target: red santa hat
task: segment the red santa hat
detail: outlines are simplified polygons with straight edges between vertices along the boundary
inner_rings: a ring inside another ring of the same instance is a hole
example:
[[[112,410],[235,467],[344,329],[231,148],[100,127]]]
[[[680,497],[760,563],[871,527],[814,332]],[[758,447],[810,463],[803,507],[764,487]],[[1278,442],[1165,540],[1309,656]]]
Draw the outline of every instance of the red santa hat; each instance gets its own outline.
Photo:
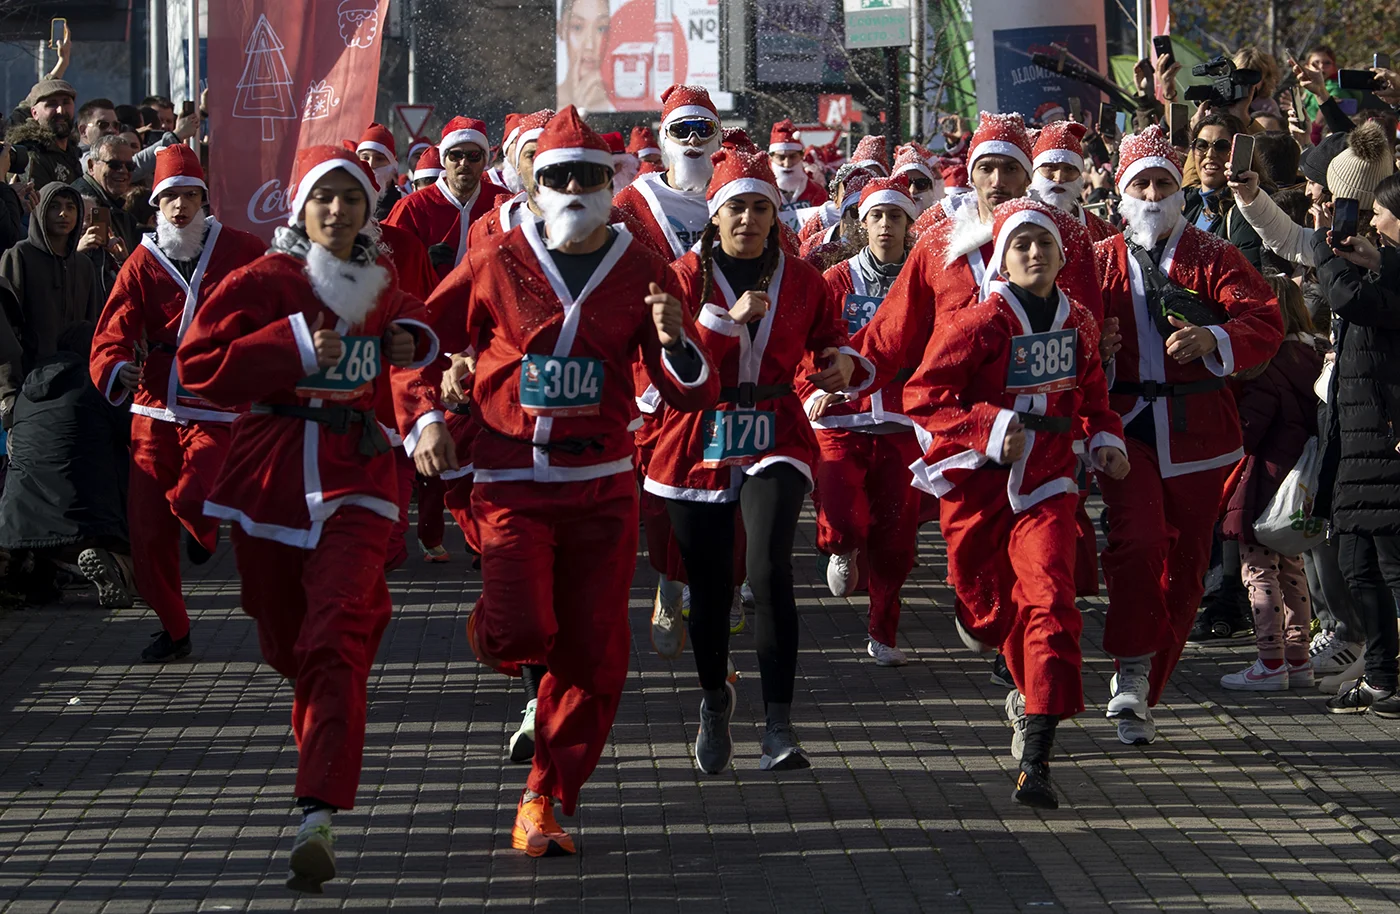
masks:
[[[1084,164],[1082,142],[1088,131],[1087,125],[1067,120],[1051,123],[1038,132],[1033,149],[1033,165],[1036,169],[1045,164],[1065,163],[1083,172]]]
[[[843,215],[847,209],[857,208],[861,201],[861,196],[865,187],[877,178],[868,171],[856,170],[847,177],[843,183],[844,192],[840,208]]]
[[[927,177],[930,181],[934,180],[934,176],[927,163],[926,155],[914,144],[898,147],[894,165],[893,174],[897,176],[909,172],[917,172]]]
[[[453,117],[444,127],[438,149],[443,156],[451,149],[457,146],[469,143],[476,144],[484,151],[491,150],[491,145],[486,134],[486,126],[483,121],[462,116]]]
[[[435,148],[431,143],[423,140],[417,140],[409,147],[407,159],[412,161],[415,155],[424,150],[431,148]]]
[[[701,117],[720,122],[719,114],[706,89],[702,87],[676,84],[665,89],[660,96],[663,105],[661,125],[663,130],[672,122],[686,118]]]
[[[640,158],[652,155],[660,155],[661,151],[658,143],[650,127],[644,126],[637,126],[632,128],[627,151]]]
[[[1142,132],[1124,137],[1119,146],[1119,165],[1115,180],[1120,193],[1138,173],[1149,168],[1164,168],[1180,183],[1182,179],[1182,165],[1166,134],[1159,125],[1151,125]]]
[[[999,272],[1004,270],[1003,262],[1006,249],[1012,235],[1017,228],[1030,224],[1044,228],[1052,235],[1063,256],[1064,246],[1056,212],[1053,207],[1031,198],[1018,198],[997,206],[993,215],[994,250],[990,264]]]
[[[791,119],[786,118],[772,125],[768,153],[780,153],[803,152],[803,146],[796,138],[796,128]]]
[[[584,122],[573,105],[569,105],[549,120],[539,137],[533,162],[533,173],[537,176],[543,170],[554,165],[571,162],[587,162],[604,166],[610,169],[614,168],[613,154],[605,140]]]
[[[316,182],[332,171],[343,170],[356,179],[362,186],[370,204],[366,209],[366,223],[373,214],[373,204],[378,192],[378,185],[369,166],[349,151],[332,145],[319,145],[297,149],[292,179],[293,197],[288,222],[294,226],[301,224],[304,206]]]
[[[391,131],[386,127],[377,123],[372,123],[362,135],[354,151],[358,153],[367,150],[377,152],[386,156],[397,166],[397,157],[395,140]]]
[[[890,168],[885,136],[872,134],[864,137],[859,141],[851,157],[851,162],[854,166],[867,169],[878,168],[881,175],[886,175],[890,174]]]
[[[735,149],[741,149],[747,151],[758,151],[758,147],[742,128],[723,128],[721,135],[721,145],[726,148]]]
[[[523,115],[515,112],[509,112],[505,118],[503,128],[503,140],[501,146],[502,151],[508,154],[513,143],[517,140]]]
[[[412,179],[416,181],[429,178],[436,180],[446,172],[441,163],[441,154],[436,146],[428,146],[418,161],[417,166],[412,173]]]
[[[940,170],[940,176],[944,184],[945,191],[949,193],[968,189],[970,184],[967,168],[963,165],[958,163],[951,163],[943,166]]]
[[[601,138],[603,139],[611,153],[615,155],[627,153],[621,132],[612,132],[601,134]]]
[[[541,109],[541,110],[519,117],[515,147],[516,151],[528,143],[538,140],[545,127],[555,115],[555,111],[551,109]]]
[[[198,187],[204,190],[207,198],[208,189],[198,155],[185,144],[177,143],[163,148],[157,153],[152,191],[148,202],[153,206],[157,206],[160,195],[167,190],[183,187]]]
[[[860,192],[858,215],[862,221],[875,206],[886,205],[894,205],[903,210],[911,220],[917,218],[918,212],[915,202],[910,194],[908,182],[903,176],[897,175],[889,178],[876,178],[869,181]]]
[[[777,209],[781,205],[779,193],[767,154],[751,145],[726,145],[710,156],[714,169],[707,192],[708,212],[713,216],[726,201],[738,195],[758,193],[767,197]]]
[[[972,136],[969,146],[970,152],[966,167],[970,174],[979,158],[988,155],[996,155],[1010,157],[1021,163],[1028,175],[1033,171],[1032,158],[1032,145],[1020,113],[998,114],[982,112],[977,129]]]

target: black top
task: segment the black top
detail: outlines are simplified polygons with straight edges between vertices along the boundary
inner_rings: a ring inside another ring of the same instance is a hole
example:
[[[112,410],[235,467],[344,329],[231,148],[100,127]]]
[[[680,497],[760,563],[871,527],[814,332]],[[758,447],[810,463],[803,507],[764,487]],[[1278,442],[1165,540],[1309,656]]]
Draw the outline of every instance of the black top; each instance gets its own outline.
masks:
[[[1014,283],[1008,282],[1008,285],[1026,313],[1034,333],[1042,333],[1050,330],[1059,306],[1059,291],[1054,286],[1049,296],[1041,297]]]
[[[765,258],[761,256],[754,258],[735,258],[728,255],[718,246],[714,252],[714,264],[724,275],[729,282],[736,299],[757,287],[762,271]],[[756,338],[761,321],[751,321],[747,326],[751,340]]]
[[[576,298],[586,285],[614,243],[617,237],[617,231],[609,226],[607,240],[595,251],[583,254],[569,254],[556,250],[549,250],[550,255],[564,282],[571,296]]]

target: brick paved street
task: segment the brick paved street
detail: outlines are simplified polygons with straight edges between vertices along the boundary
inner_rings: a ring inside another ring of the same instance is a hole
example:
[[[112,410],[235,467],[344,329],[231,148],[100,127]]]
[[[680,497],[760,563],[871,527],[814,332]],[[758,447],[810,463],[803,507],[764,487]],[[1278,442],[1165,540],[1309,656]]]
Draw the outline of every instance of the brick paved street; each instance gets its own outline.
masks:
[[[415,561],[390,579],[397,607],[370,681],[370,722],[359,808],[336,817],[341,877],[322,898],[295,898],[281,886],[295,822],[291,800],[296,755],[289,730],[290,689],[259,661],[255,629],[240,610],[233,562],[227,550],[193,576],[195,661],[156,668],[132,663],[159,623],[142,609],[107,613],[79,594],[62,607],[0,614],[0,908],[11,912],[417,911],[545,906],[547,910],[730,911],[1400,911],[1400,723],[1327,716],[1318,691],[1242,696],[1222,692],[1215,680],[1248,653],[1241,645],[1190,652],[1159,716],[1160,739],[1148,750],[1122,747],[1102,714],[1109,666],[1098,648],[1102,607],[1086,602],[1088,713],[1061,729],[1054,772],[1067,807],[1045,816],[1013,806],[1003,691],[987,681],[987,662],[956,647],[935,539],[925,534],[920,565],[907,589],[900,644],[914,655],[905,669],[880,669],[864,656],[863,597],[843,601],[827,595],[806,519],[797,566],[802,637],[795,719],[814,768],[775,775],[757,770],[761,700],[751,633],[738,636],[737,772],[700,776],[690,757],[699,700],[691,659],[668,664],[652,654],[647,634],[652,575],[639,574],[632,596],[633,667],[611,742],[570,826],[580,846],[578,858],[532,861],[509,849],[509,830],[525,770],[502,759],[524,702],[519,687],[472,661],[463,626],[478,586],[453,529],[454,563],[432,568]]]

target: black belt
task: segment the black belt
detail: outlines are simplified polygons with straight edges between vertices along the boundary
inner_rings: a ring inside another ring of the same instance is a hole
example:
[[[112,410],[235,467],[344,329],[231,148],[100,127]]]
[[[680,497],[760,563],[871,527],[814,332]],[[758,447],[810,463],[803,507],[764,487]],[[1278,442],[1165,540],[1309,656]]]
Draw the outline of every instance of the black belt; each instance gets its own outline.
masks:
[[[498,437],[514,442],[527,445],[545,452],[559,451],[574,456],[580,456],[587,450],[591,449],[598,452],[604,451],[605,447],[602,439],[595,436],[562,438],[541,444],[537,444],[530,440],[512,436],[483,425],[484,430]]]
[[[173,355],[177,352],[177,347],[173,345],[161,342],[148,343],[148,352],[161,352]]]
[[[757,402],[776,399],[791,393],[793,389],[791,384],[760,385],[750,382],[745,382],[733,387],[721,387],[718,403],[733,404],[743,408],[752,408]]]
[[[1169,398],[1176,401],[1171,411],[1173,431],[1184,432],[1188,429],[1184,397],[1191,395],[1214,392],[1223,389],[1226,385],[1226,379],[1217,377],[1194,382],[1169,384],[1151,380],[1144,382],[1116,381],[1110,392],[1114,394],[1123,394],[1139,396],[1151,403],[1163,398]]]
[[[1019,411],[1016,416],[1026,430],[1063,434],[1072,431],[1072,421],[1070,417],[1053,417]]]
[[[892,383],[902,382],[906,382],[914,376],[914,369],[908,368],[897,371],[892,380]]]
[[[372,457],[388,452],[391,446],[372,410],[359,410],[340,405],[313,407],[285,404],[270,404],[254,403],[250,411],[255,414],[280,416],[315,422],[324,426],[333,434],[350,434],[353,425],[358,424],[362,427],[358,450],[363,456]]]

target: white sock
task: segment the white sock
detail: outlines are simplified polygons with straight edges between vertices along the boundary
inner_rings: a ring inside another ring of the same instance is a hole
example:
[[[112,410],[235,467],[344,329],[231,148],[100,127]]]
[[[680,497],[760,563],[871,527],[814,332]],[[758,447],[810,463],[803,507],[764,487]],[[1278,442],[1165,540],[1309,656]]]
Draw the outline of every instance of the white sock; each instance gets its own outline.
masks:
[[[310,829],[321,825],[330,826],[332,813],[331,810],[323,808],[304,813],[301,825],[301,829]]]

